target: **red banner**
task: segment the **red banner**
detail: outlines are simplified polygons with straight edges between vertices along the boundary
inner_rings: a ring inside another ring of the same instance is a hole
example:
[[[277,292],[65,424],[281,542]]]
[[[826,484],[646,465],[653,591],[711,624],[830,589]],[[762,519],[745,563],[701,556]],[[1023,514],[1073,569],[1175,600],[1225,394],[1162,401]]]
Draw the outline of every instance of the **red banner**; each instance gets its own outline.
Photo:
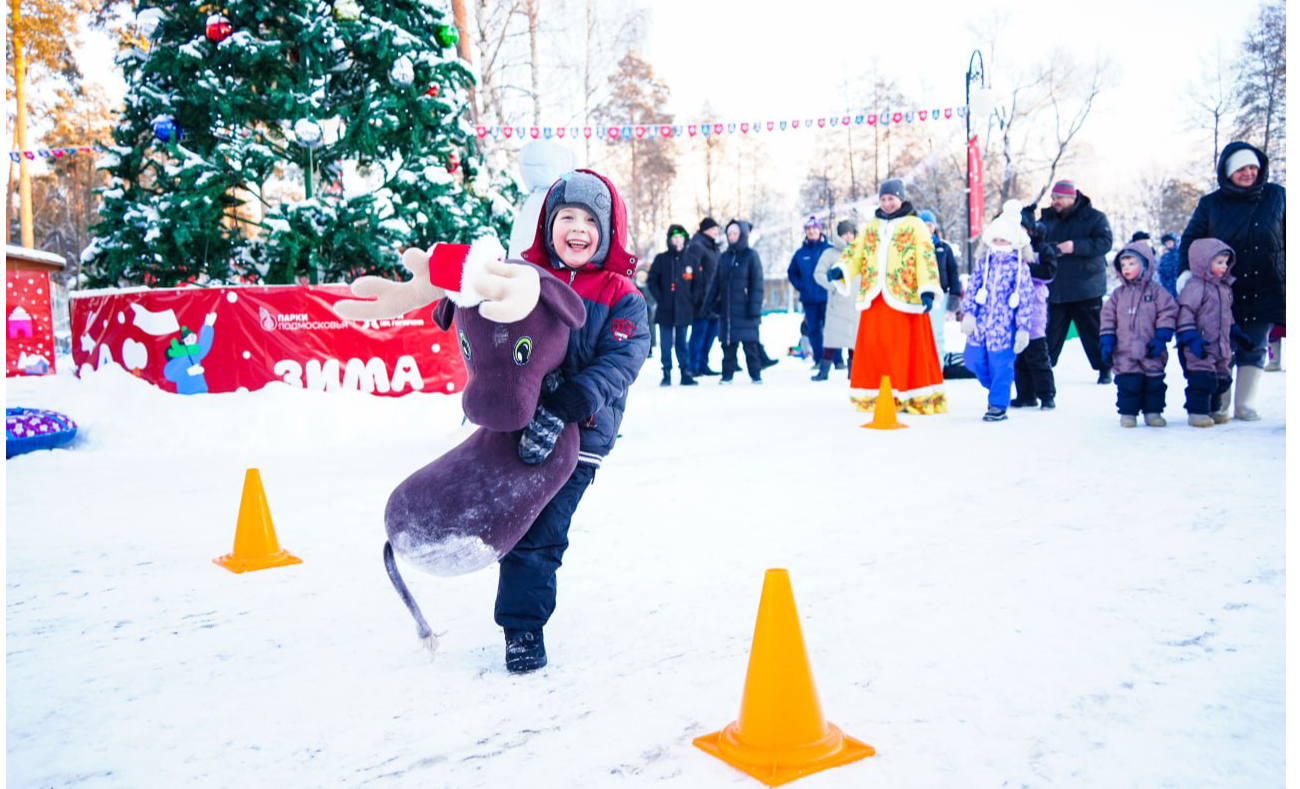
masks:
[[[461,391],[467,379],[454,332],[440,331],[431,319],[432,304],[395,319],[355,322],[341,319],[332,312],[334,302],[352,296],[346,285],[163,289],[77,297],[71,303],[73,358],[80,372],[114,362],[160,388],[184,394],[257,390],[273,382],[322,391],[345,389],[397,397],[414,391],[450,393]]]
[[[983,222],[982,215],[983,211],[984,197],[982,178],[982,162],[977,136],[968,140],[968,170],[969,174],[968,187],[968,193],[971,240],[981,234]]]
[[[43,269],[7,269],[5,310],[6,320],[6,377],[22,375],[41,375],[54,372],[54,347],[49,274]]]

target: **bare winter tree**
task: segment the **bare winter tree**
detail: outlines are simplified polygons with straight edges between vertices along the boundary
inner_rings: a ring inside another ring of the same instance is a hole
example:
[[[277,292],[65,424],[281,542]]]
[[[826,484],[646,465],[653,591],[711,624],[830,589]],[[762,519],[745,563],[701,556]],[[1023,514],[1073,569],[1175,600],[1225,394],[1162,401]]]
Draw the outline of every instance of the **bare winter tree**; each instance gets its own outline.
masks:
[[[1270,175],[1274,176],[1285,171],[1286,67],[1286,14],[1284,1],[1261,6],[1257,22],[1243,43],[1236,83],[1236,93],[1241,103],[1237,109],[1235,133],[1239,139],[1253,139],[1275,164]]]
[[[1152,235],[1154,245],[1157,239],[1166,232],[1181,233],[1204,190],[1203,184],[1154,170],[1147,170],[1131,181],[1131,187],[1113,196],[1111,205],[1107,212],[1117,241],[1127,240],[1135,231],[1142,230]]]
[[[965,130],[949,129],[947,134],[932,130],[924,141],[925,158],[911,170],[909,188],[913,203],[919,209],[928,208],[936,215],[940,237],[960,239],[964,234],[965,205],[964,192],[964,157],[955,157],[951,151],[961,148],[959,137]]]
[[[475,111],[478,117],[491,120],[492,125],[511,125],[522,116],[509,100],[511,95],[521,95],[527,91],[521,87],[517,73],[528,65],[527,52],[517,45],[527,36],[525,0],[474,0],[472,36],[474,48],[478,54],[478,85],[474,95],[477,100]],[[481,141],[486,153],[491,153],[493,147],[491,139],[485,139]]]
[[[1089,117],[1096,98],[1106,87],[1110,77],[1111,66],[1107,60],[1099,59],[1090,67],[1080,70],[1068,55],[1058,51],[1043,69],[1044,88],[1047,92],[1044,113],[1052,120],[1052,131],[1044,147],[1048,162],[1047,170],[1037,193],[1031,201],[1035,204],[1041,200],[1055,179],[1058,168],[1069,160],[1071,145]]]
[[[645,10],[632,6],[629,0],[554,0],[546,14],[548,35],[541,39],[542,54],[549,67],[542,71],[541,91],[556,98],[551,102],[559,113],[558,123],[586,125],[594,122],[596,108],[608,98],[610,91],[609,78],[624,52],[642,47],[646,30]],[[601,140],[585,139],[582,159],[589,162],[600,152]],[[575,40],[583,42],[580,46],[572,45]]]
[[[993,85],[999,97],[997,108],[987,121],[981,152],[986,171],[986,203],[1017,197],[1027,204],[1038,204],[1054,180],[1059,168],[1070,161],[1079,133],[1087,122],[1096,99],[1110,83],[1113,68],[1109,61],[1101,57],[1087,65],[1080,64],[1062,50],[1055,51],[1042,63],[1022,73],[1006,72],[997,68],[998,39],[1003,35],[1007,19],[1004,14],[995,11],[970,26],[984,55],[987,73],[1000,75],[1001,84]],[[1036,185],[1037,191],[1031,195],[1026,193]]]
[[[1213,55],[1202,59],[1199,79],[1188,86],[1187,94],[1192,108],[1188,118],[1190,128],[1198,130],[1209,128],[1212,138],[1212,153],[1206,173],[1212,173],[1217,165],[1226,123],[1231,110],[1228,92],[1228,76],[1221,50],[1217,46]]]
[[[527,21],[527,25],[529,48],[529,63],[530,85],[534,125],[541,125],[543,121],[541,101],[540,76],[542,65],[538,49],[539,25],[539,0],[524,0],[524,14]]]
[[[728,152],[727,138],[721,135],[699,133],[698,140],[700,171],[697,175],[703,177],[704,195],[696,198],[697,213],[701,216],[712,216],[719,222],[726,221],[720,217],[734,212],[738,207],[730,204],[723,196],[725,190],[721,188],[720,183],[723,177],[724,162]],[[701,111],[700,117],[706,122],[717,116],[712,106],[706,102]]]
[[[468,33],[461,42],[471,41],[478,85],[473,94],[475,121],[495,126],[558,126],[591,125],[595,106],[608,95],[608,78],[619,56],[644,34],[644,13],[629,7],[628,0],[611,0],[598,4],[593,0],[469,0]],[[489,136],[479,142],[496,168],[510,171],[519,140],[495,140]],[[600,144],[600,139],[587,139],[584,162],[591,161],[591,144]],[[574,40],[584,41],[583,46],[571,46]]]
[[[96,168],[94,158],[84,153],[52,160],[50,172],[34,181],[34,215],[35,235],[38,247],[61,254],[74,265],[64,275],[70,276],[79,271],[80,254],[90,243],[89,227],[97,221],[100,197],[95,190],[107,182],[107,173]],[[52,147],[76,147],[87,139],[108,139],[116,120],[116,113],[107,95],[96,85],[84,82],[72,87],[59,88],[56,92],[57,99],[48,116],[54,125],[43,140]]]
[[[674,124],[674,117],[663,109],[669,101],[669,90],[666,84],[656,78],[652,66],[635,51],[629,51],[620,59],[617,70],[610,78],[611,94],[594,112],[595,119],[602,124],[634,127],[638,132],[632,139],[609,143],[606,167],[624,187],[620,190],[627,204],[631,239],[638,257],[647,257],[669,224],[670,192],[676,173],[676,140],[659,135],[659,126]]]

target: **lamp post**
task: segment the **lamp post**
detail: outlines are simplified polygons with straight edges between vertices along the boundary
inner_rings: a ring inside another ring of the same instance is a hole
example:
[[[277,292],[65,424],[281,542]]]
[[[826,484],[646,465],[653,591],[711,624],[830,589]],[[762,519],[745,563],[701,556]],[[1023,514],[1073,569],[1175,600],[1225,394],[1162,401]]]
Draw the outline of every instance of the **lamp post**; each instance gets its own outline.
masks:
[[[985,68],[982,53],[977,49],[972,53],[965,76],[966,119],[966,156],[967,160],[965,189],[966,201],[966,236],[964,246],[964,266],[968,272],[972,264],[973,248],[971,165],[970,143],[972,138],[972,116],[975,112],[972,103],[971,85],[978,80],[977,102],[982,106],[986,103],[987,91],[984,72]]]

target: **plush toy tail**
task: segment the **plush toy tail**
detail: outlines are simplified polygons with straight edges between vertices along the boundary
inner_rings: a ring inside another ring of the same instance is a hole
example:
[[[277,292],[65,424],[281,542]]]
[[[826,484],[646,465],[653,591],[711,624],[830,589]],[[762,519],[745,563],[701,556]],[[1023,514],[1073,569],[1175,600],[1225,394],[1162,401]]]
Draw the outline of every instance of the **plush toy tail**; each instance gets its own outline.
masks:
[[[417,634],[423,646],[429,651],[432,659],[438,646],[438,640],[427,623],[420,609],[400,575],[395,562],[394,553],[390,543],[386,540],[384,548],[384,563],[390,579],[403,601],[417,622]]]

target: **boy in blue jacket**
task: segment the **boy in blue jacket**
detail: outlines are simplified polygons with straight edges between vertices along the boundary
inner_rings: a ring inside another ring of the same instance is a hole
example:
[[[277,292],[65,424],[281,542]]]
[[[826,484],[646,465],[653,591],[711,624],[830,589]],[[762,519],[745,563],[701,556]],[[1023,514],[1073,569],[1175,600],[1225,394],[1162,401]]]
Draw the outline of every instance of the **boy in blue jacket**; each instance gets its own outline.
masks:
[[[580,459],[571,477],[541,513],[514,549],[501,559],[494,621],[505,629],[507,671],[514,673],[530,672],[547,664],[542,630],[556,607],[556,574],[568,542],[568,532],[573,513],[603,460],[614,445],[625,408],[628,392],[649,354],[650,336],[646,303],[633,282],[636,259],[626,248],[627,225],[625,207],[610,181],[592,171],[578,170],[561,177],[547,193],[532,246],[522,254],[524,260],[569,284],[583,300],[587,315],[585,325],[571,332],[568,352],[561,367],[562,383],[542,395],[534,420],[521,436],[520,458],[536,464],[546,459],[565,423],[577,422],[580,429]]]

